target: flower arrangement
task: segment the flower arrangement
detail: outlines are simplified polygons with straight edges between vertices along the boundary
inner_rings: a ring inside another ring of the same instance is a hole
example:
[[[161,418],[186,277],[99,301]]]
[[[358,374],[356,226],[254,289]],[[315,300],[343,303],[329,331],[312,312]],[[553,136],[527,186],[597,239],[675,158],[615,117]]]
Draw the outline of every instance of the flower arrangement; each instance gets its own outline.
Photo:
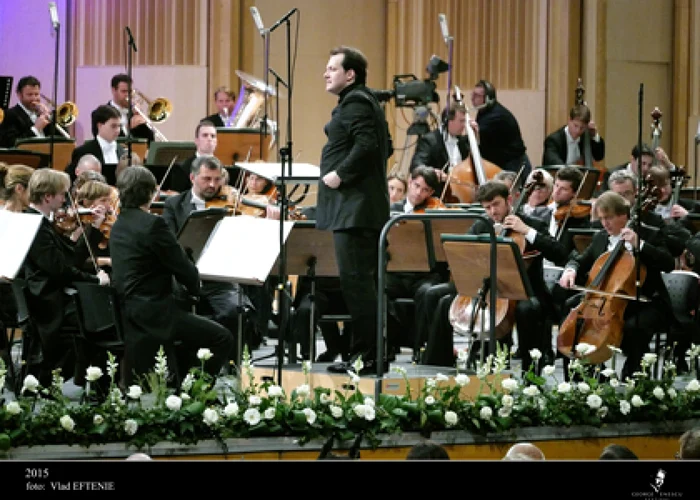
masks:
[[[676,388],[674,365],[666,361],[660,380],[650,377],[657,355],[647,353],[642,362],[642,370],[631,379],[618,380],[613,369],[600,372],[577,360],[570,363],[570,382],[556,379],[554,366],[545,366],[540,377],[531,368],[520,381],[504,374],[509,354],[499,346],[496,353],[477,365],[476,374],[471,376],[458,369],[454,377],[439,374],[426,380],[418,390],[412,390],[404,368],[392,368],[406,378],[406,391],[404,395],[381,394],[378,400],[353,389],[334,390],[322,387],[311,388],[309,383],[310,363],[301,365],[307,381],[287,394],[283,388],[269,381],[256,382],[248,351],[244,352],[241,376],[249,380],[244,388],[216,387],[214,378],[204,372],[204,363],[213,356],[208,349],[199,349],[201,366],[190,371],[177,392],[167,387],[167,362],[162,349],[158,353],[154,370],[142,384],[120,389],[116,383],[117,363],[111,354],[107,365],[109,388],[104,399],[94,400],[91,385],[105,376],[99,367],[88,367],[86,375],[87,382],[81,402],[70,401],[62,395],[63,378],[55,372],[51,388],[42,388],[35,377],[27,375],[16,401],[0,401],[0,451],[11,447],[62,444],[85,446],[113,442],[122,442],[139,449],[161,442],[191,444],[210,439],[218,441],[226,452],[226,439],[260,436],[297,436],[301,445],[312,439],[334,437],[347,441],[361,433],[375,447],[383,434],[459,430],[480,434],[504,432],[518,427],[590,425],[598,427],[609,423],[653,422],[698,418],[700,414],[700,384],[696,374],[683,388]],[[464,386],[475,383],[480,385],[477,396],[466,398],[460,394]],[[357,387],[362,360],[358,359],[353,371],[347,371],[351,382]],[[700,346],[693,345],[687,353],[693,367],[700,354]],[[4,385],[6,371],[0,360],[0,391]],[[577,348],[583,357],[590,346],[581,343]],[[530,354],[535,363],[542,355],[534,349]],[[465,358],[465,353],[459,353],[458,367]]]

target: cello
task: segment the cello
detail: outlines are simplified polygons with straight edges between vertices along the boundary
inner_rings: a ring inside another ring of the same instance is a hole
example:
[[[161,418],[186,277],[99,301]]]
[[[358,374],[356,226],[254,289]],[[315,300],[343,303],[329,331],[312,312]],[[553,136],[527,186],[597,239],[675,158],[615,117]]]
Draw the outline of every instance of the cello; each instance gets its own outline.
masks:
[[[557,344],[558,351],[570,358],[575,356],[576,346],[582,342],[591,345],[596,349],[584,355],[587,361],[596,364],[603,363],[612,357],[612,352],[609,346],[617,347],[621,346],[624,321],[624,312],[629,300],[636,300],[637,282],[637,265],[635,257],[625,249],[625,241],[620,239],[613,249],[601,254],[591,268],[585,288],[575,287],[571,288],[586,291],[579,305],[571,310],[559,329]],[[658,202],[658,189],[648,177],[646,185],[641,195],[641,214],[651,210]],[[639,276],[639,286],[641,287],[646,277],[646,268],[641,266]],[[630,227],[638,222],[634,215],[625,226]]]
[[[460,203],[473,203],[476,198],[476,192],[479,186],[496,176],[502,169],[495,164],[482,159],[476,137],[471,126],[468,122],[465,128],[470,147],[469,156],[450,170],[441,199],[446,198],[449,203],[456,200]],[[456,90],[455,100],[458,105],[464,105],[458,86]],[[469,118],[469,108],[466,114]]]
[[[484,285],[479,291],[478,296],[473,298],[465,295],[457,295],[450,306],[449,315],[449,320],[455,331],[462,333],[485,334],[481,326],[490,316],[488,305],[482,297],[486,297],[489,285],[488,280],[485,280]],[[496,339],[501,339],[511,333],[515,322],[515,307],[518,301],[506,299],[496,299],[496,324],[495,329]],[[537,186],[544,183],[543,173],[535,171],[530,182],[525,185],[516,205],[512,209],[512,214],[517,214],[525,201]],[[514,240],[524,255],[524,249],[527,243],[523,234],[503,234],[502,228],[496,231],[496,236],[508,236]]]

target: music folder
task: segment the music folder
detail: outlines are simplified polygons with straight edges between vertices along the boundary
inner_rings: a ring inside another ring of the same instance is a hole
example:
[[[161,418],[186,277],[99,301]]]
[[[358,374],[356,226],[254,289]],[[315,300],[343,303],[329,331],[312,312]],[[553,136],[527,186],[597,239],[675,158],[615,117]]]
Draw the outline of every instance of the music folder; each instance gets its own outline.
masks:
[[[0,210],[0,239],[4,244],[0,245],[0,277],[4,277],[11,280],[15,278],[21,267],[32,244],[42,221],[43,214],[16,213],[6,210]]]
[[[178,241],[195,262],[198,260],[205,245],[215,226],[223,217],[227,216],[228,211],[224,208],[211,208],[203,210],[196,210],[191,212],[180,229],[177,236]]]
[[[287,163],[285,173],[285,183],[316,183],[320,176],[320,167],[305,163],[292,163],[290,172],[290,165]],[[281,163],[249,162],[237,162],[235,165],[247,171],[270,180],[276,183],[280,182],[283,172]]]

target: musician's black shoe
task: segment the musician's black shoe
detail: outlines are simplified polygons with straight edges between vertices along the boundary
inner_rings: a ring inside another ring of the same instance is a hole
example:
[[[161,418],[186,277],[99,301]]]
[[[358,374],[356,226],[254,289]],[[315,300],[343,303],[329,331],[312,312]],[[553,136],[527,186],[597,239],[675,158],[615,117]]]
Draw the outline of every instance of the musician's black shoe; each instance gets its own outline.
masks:
[[[377,374],[379,363],[375,360],[370,360],[364,361],[363,359],[363,367],[359,373],[360,376],[367,375],[373,375]],[[383,368],[383,373],[388,373],[390,363],[385,360]]]
[[[316,362],[321,363],[332,363],[337,358],[338,354],[338,353],[333,352],[329,351],[325,351],[317,356],[316,361]]]
[[[353,364],[349,362],[341,362],[332,364],[327,367],[327,371],[332,373],[345,374],[348,370],[353,371]]]

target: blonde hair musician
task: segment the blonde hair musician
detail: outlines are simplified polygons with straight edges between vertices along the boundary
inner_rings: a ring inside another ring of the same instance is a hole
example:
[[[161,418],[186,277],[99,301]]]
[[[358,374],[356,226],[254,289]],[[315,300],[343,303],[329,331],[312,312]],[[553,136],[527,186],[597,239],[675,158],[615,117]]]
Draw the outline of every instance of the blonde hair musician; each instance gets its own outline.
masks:
[[[21,212],[29,206],[28,184],[34,169],[28,166],[19,164],[11,165],[0,163],[0,199],[3,203],[1,208],[15,212]]]

